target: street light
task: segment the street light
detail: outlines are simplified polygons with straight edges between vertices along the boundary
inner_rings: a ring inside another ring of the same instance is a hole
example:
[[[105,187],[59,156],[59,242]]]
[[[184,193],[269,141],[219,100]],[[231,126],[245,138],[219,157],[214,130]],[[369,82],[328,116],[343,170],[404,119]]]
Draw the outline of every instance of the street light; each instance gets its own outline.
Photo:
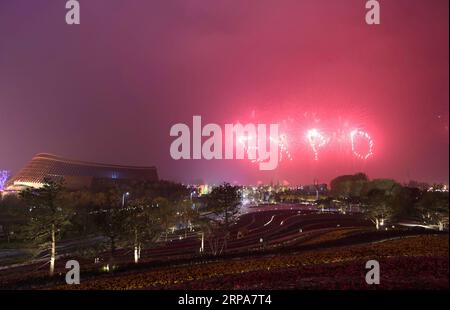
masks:
[[[128,192],[127,192],[123,194],[122,197],[122,207],[126,206],[125,205],[125,201],[126,197],[127,197],[131,194]]]

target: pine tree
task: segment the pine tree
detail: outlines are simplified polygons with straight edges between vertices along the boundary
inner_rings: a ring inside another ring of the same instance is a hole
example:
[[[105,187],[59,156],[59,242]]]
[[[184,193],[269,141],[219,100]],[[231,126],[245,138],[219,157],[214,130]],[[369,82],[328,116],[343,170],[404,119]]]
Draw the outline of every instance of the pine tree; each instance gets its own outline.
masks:
[[[215,230],[217,234],[223,236],[223,249],[218,251],[218,253],[227,251],[228,241],[230,237],[231,226],[235,223],[239,215],[240,196],[238,188],[227,183],[225,183],[218,187],[214,188],[207,198],[207,209],[215,215],[209,219],[212,221],[210,226]],[[213,243],[217,243],[217,237]]]
[[[72,213],[65,203],[63,194],[64,188],[62,182],[54,181],[50,179],[46,179],[43,186],[37,189],[31,188],[25,190],[20,193],[20,196],[30,209],[30,219],[23,231],[24,231],[27,237],[37,243],[42,251],[50,251],[50,268],[49,272],[50,276],[54,276],[55,263],[57,255],[57,242],[60,238],[64,230],[70,223],[69,219],[72,215]]]

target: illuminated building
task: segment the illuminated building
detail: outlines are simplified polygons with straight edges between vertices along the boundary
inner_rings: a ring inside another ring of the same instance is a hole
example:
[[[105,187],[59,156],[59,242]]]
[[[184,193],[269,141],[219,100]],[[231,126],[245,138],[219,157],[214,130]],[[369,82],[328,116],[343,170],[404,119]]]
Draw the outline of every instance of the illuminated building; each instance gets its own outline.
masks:
[[[37,154],[27,165],[9,180],[7,181],[5,189],[9,191],[19,191],[28,187],[37,188],[42,187],[46,178],[63,181],[66,188],[73,190],[85,188],[90,188],[96,184],[115,183],[128,180],[139,181],[158,181],[158,175],[155,167],[140,167],[102,164],[71,160],[48,154]]]
[[[3,190],[9,177],[9,171],[5,170],[0,170],[0,191],[4,191]]]
[[[199,188],[199,196],[208,195],[211,191],[211,187],[209,185],[205,184],[206,185],[200,185]]]

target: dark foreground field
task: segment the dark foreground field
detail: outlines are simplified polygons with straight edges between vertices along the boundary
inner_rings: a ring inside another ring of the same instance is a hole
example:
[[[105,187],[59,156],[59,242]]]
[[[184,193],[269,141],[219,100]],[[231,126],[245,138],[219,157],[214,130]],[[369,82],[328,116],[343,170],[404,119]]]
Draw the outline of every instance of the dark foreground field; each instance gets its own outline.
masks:
[[[311,251],[293,254],[274,255],[264,257],[239,259],[167,268],[126,272],[115,275],[110,275],[84,280],[80,286],[57,286],[58,289],[197,289],[373,289],[448,289],[448,236],[429,236],[417,236],[380,242]],[[381,284],[376,287],[367,285],[365,281],[365,262],[372,259],[379,260],[381,268]]]
[[[193,236],[181,240],[164,242],[158,247],[144,252],[142,261],[138,264],[131,263],[131,250],[124,249],[118,252],[114,262],[117,269],[107,272],[103,268],[108,261],[106,257],[95,265],[92,260],[68,256],[60,257],[57,262],[57,276],[52,279],[48,278],[45,265],[34,264],[3,270],[0,276],[0,289],[56,289],[107,290],[214,289],[404,289],[445,289],[449,288],[448,271],[448,234],[421,229],[394,228],[377,231],[361,218],[352,216],[305,214],[278,211],[245,215],[236,226],[235,232],[244,230],[246,234],[241,238],[233,237],[227,254],[217,257],[198,254],[199,240]],[[65,262],[70,259],[78,259],[81,265],[81,285],[69,286],[65,284]],[[368,260],[377,260],[380,264],[381,285],[371,286],[365,283],[366,272],[365,265]],[[258,242],[261,238],[268,241],[263,245]]]

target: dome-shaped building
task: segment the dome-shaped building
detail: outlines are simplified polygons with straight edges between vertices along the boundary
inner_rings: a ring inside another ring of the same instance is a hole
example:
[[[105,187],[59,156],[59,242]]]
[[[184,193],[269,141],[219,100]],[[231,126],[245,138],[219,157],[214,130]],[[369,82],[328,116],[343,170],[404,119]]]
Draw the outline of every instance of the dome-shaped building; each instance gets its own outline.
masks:
[[[90,188],[96,182],[101,182],[119,180],[154,181],[159,181],[156,167],[144,167],[128,166],[94,163],[67,159],[49,154],[37,154],[30,162],[7,182],[6,186],[6,190],[11,191],[18,191],[28,187],[38,188],[43,186],[45,178],[55,179],[63,181],[66,188],[73,189]]]

